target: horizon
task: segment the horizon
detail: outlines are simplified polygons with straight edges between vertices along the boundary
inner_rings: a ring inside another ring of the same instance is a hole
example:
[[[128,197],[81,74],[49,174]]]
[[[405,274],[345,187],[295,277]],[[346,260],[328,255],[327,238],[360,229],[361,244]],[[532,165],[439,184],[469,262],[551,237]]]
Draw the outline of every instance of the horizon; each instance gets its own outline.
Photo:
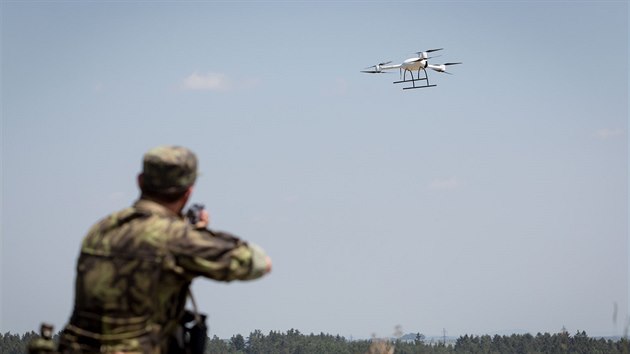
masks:
[[[444,339],[451,342],[459,338],[467,336],[472,337],[493,336],[508,337],[515,335],[529,335],[534,336],[550,334],[551,335],[566,333],[562,330],[555,332],[534,332],[523,330],[503,330],[485,333],[465,333],[457,335],[448,335],[438,334],[432,335],[419,332],[410,332],[399,334],[386,335],[380,336],[374,335],[367,337],[355,337],[351,335],[347,337],[339,334],[324,332],[315,333],[315,332],[306,333],[301,331],[297,328],[290,328],[285,330],[270,330],[266,333],[262,332],[265,336],[273,333],[286,334],[291,331],[298,331],[301,335],[308,336],[316,336],[321,334],[335,336],[339,336],[349,341],[378,340],[409,340],[418,334],[423,335],[423,342],[438,342]],[[571,338],[577,334],[585,333],[589,338],[617,340],[628,339],[628,334],[616,335],[594,335],[578,329],[575,333],[566,332]],[[249,333],[235,333],[227,337],[218,337],[222,340],[230,340],[231,337],[241,335],[246,339],[253,333],[259,330],[255,329]],[[37,330],[30,330],[22,333],[0,332],[0,335],[23,335],[29,333],[37,333]],[[58,329],[54,334],[55,337],[60,333],[62,329]],[[208,338],[213,338],[214,334],[208,334]],[[409,337],[409,339],[402,339],[405,337]]]

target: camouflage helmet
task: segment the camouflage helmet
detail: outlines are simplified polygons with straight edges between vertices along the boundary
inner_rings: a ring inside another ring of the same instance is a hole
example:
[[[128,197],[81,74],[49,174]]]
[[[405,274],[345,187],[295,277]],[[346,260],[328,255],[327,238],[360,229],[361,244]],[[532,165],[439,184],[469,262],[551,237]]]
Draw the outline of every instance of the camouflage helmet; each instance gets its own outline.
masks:
[[[194,153],[186,148],[178,146],[159,146],[150,150],[144,155],[143,162],[143,189],[147,191],[163,193],[169,194],[183,192],[190,186],[194,184],[197,176],[197,159]]]

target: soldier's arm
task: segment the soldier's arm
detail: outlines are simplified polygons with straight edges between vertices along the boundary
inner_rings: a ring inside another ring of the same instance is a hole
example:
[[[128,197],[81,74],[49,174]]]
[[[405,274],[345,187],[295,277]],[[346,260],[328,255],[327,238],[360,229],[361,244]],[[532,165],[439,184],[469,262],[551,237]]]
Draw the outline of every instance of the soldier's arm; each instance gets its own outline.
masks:
[[[176,239],[171,248],[176,258],[178,265],[185,269],[187,273],[197,276],[204,276],[212,279],[224,281],[257,279],[270,271],[271,261],[264,251],[256,245],[245,242],[234,236],[224,233],[212,233],[208,230],[198,230],[188,229],[182,237]]]

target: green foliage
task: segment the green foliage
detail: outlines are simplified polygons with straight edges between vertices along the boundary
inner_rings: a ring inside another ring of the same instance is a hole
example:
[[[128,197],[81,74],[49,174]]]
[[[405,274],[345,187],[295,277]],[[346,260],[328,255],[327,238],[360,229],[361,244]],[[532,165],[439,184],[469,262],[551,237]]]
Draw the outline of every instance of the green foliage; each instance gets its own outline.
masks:
[[[237,352],[243,352],[245,349],[245,340],[241,334],[238,334],[231,337],[230,342],[230,349]]]
[[[400,340],[390,341],[389,345],[381,346],[371,340],[360,340],[350,341],[340,336],[321,333],[305,335],[295,329],[291,329],[285,333],[272,331],[268,335],[264,335],[260,330],[256,330],[247,337],[244,347],[232,345],[236,342],[242,343],[237,335],[231,338],[226,352],[226,342],[210,341],[207,353],[240,353],[249,354],[268,353],[291,354],[326,353],[381,353],[378,351],[393,347],[396,354],[481,353],[485,354],[518,353],[547,353],[551,354],[560,353],[629,353],[627,339],[618,340],[589,338],[584,331],[578,332],[572,337],[565,331],[555,334],[539,333],[535,336],[529,334],[505,336],[472,336],[466,335],[459,338],[454,346],[439,343],[435,344],[425,343],[425,337],[418,332],[412,340]]]
[[[426,343],[424,336],[419,333],[410,340],[392,340],[385,346],[379,346],[382,342],[367,340],[348,340],[341,336],[322,333],[305,335],[293,328],[284,333],[272,331],[265,335],[259,330],[255,330],[246,338],[239,334],[234,335],[228,340],[219,339],[216,335],[207,340],[206,354],[252,354],[267,353],[290,354],[331,353],[348,354],[379,353],[380,348],[394,348],[396,354],[449,354],[454,353],[489,354],[516,353],[539,354],[592,353],[630,354],[630,344],[627,338],[617,340],[588,337],[585,331],[578,331],[573,337],[565,331],[555,334],[539,333],[535,336],[529,334],[505,336],[475,336],[465,335],[458,338],[454,346],[441,343],[436,344]],[[21,335],[8,333],[0,334],[0,354],[23,354],[27,352],[28,343],[39,336],[33,331]]]
[[[617,341],[593,338],[589,338],[585,331],[578,332],[572,337],[565,331],[553,335],[548,333],[543,334],[539,333],[534,337],[530,334],[505,336],[495,336],[491,338],[488,336],[470,336],[466,335],[459,338],[454,347],[454,353],[470,353],[474,354],[479,353],[487,354],[502,353],[522,353],[535,354],[540,353],[553,354],[576,353],[630,353],[627,339],[622,339]]]
[[[32,331],[26,333],[22,335],[15,334],[11,334],[10,332],[5,333],[4,335],[0,333],[0,353],[5,354],[23,354],[27,352],[27,348],[28,344],[32,340],[40,336],[36,333]]]
[[[208,354],[221,354],[230,352],[229,345],[225,340],[219,339],[215,334],[215,336],[207,341],[207,343],[205,353]]]

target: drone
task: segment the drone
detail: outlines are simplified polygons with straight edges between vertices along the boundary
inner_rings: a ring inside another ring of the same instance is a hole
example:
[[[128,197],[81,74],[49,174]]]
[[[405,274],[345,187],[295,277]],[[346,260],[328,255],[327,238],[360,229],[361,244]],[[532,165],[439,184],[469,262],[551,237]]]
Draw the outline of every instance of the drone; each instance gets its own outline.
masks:
[[[437,49],[431,49],[420,52],[416,52],[417,56],[415,57],[404,60],[401,64],[390,65],[393,61],[384,62],[370,66],[360,72],[366,73],[377,74],[384,73],[388,70],[399,69],[400,73],[400,81],[393,81],[394,84],[405,83],[409,83],[413,86],[403,87],[403,90],[432,87],[438,86],[434,84],[430,84],[426,68],[428,68],[441,73],[452,74],[447,71],[447,67],[454,65],[463,64],[460,62],[452,62],[441,64],[429,64],[427,60],[434,58],[429,56],[429,54],[438,51],[443,50],[443,48],[439,48]],[[425,74],[422,78],[420,75],[421,71]],[[410,79],[407,79],[407,71],[410,75]],[[414,76],[414,72],[418,72],[415,78]]]

